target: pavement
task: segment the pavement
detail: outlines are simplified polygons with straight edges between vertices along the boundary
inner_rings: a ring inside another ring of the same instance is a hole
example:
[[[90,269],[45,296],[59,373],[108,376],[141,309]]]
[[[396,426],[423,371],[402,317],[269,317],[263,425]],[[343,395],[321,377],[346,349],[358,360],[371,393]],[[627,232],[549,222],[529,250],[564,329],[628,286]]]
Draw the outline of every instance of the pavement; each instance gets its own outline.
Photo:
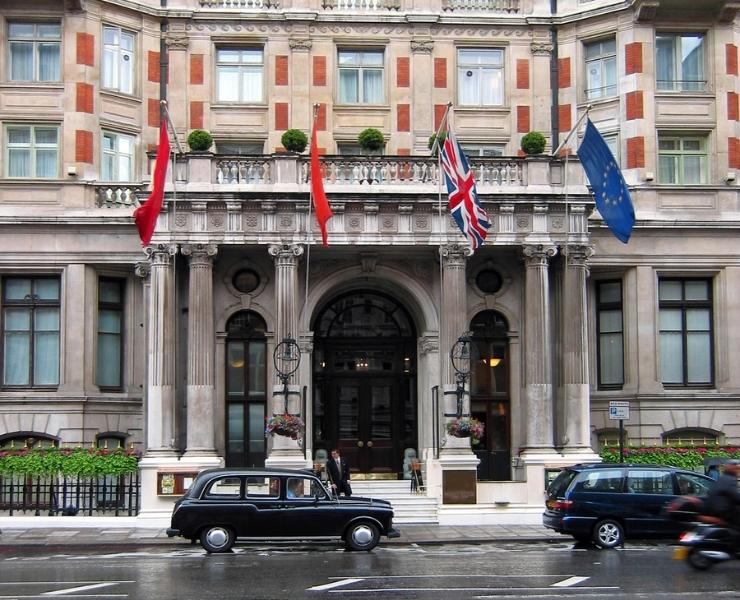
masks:
[[[38,521],[29,524],[29,519],[23,519],[14,524],[11,518],[0,518],[0,546],[57,546],[61,545],[80,546],[109,546],[122,545],[133,546],[156,545],[167,546],[190,545],[189,541],[182,538],[168,538],[163,527],[138,527],[125,518],[103,523],[98,520],[85,523],[85,517],[56,517],[65,521],[53,523]],[[381,545],[469,544],[499,542],[573,541],[570,536],[559,534],[540,525],[468,525],[460,526],[425,524],[402,524],[397,526],[401,533],[400,537],[393,539],[381,538]]]

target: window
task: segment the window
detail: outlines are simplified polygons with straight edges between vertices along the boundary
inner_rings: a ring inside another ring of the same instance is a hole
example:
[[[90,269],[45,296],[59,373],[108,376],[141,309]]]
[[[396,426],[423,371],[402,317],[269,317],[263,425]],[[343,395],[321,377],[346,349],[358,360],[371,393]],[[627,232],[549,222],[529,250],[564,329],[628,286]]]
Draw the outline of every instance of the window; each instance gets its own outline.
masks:
[[[59,279],[48,277],[29,278],[17,277],[5,277],[3,283],[3,384],[7,386],[51,386],[59,384],[59,345],[60,289]]]
[[[681,429],[672,431],[663,435],[663,442],[668,445],[679,446],[702,446],[715,445],[719,442],[716,433],[699,430],[691,429]]]
[[[708,493],[711,486],[711,482],[709,482],[702,476],[685,473],[677,472],[676,477],[680,495],[704,496]]]
[[[126,434],[114,432],[107,432],[96,435],[96,447],[111,450],[121,449],[125,449]]]
[[[623,326],[622,285],[620,281],[603,281],[596,284],[598,355],[598,383],[600,388],[608,388],[621,387],[624,383],[623,360]]]
[[[586,86],[585,95],[588,100],[592,100],[616,96],[617,90],[616,45],[616,40],[612,39],[584,44],[586,75]]]
[[[225,141],[223,142],[217,141],[216,144],[219,154],[244,155],[262,155],[264,152],[264,141]]]
[[[9,68],[9,80],[15,82],[55,82],[60,81],[60,61],[61,29],[59,23],[45,23],[11,22],[8,26]]]
[[[205,498],[239,498],[241,494],[241,478],[237,477],[224,477],[214,480],[209,486],[205,494]]]
[[[97,346],[96,383],[102,388],[120,388],[122,384],[122,354],[123,342],[122,338],[124,287],[123,281],[116,279],[100,278],[98,292],[98,321]]]
[[[504,155],[505,144],[461,144],[463,151],[467,157],[500,157]]]
[[[634,493],[666,495],[674,495],[673,483],[671,473],[664,470],[639,470],[628,470],[627,475],[627,493]]]
[[[247,477],[247,497],[255,497],[278,498],[280,494],[280,479],[276,477]]]
[[[600,449],[610,447],[618,447],[620,438],[619,433],[619,429],[609,428],[598,432],[597,437],[597,447]],[[623,430],[622,441],[623,447],[627,446],[629,442],[629,438],[627,430]]]
[[[6,130],[6,172],[8,177],[23,178],[58,178],[59,150],[59,130],[58,126],[38,125],[7,125]]]
[[[704,91],[706,86],[704,61],[704,35],[697,33],[674,34],[664,33],[656,35],[656,67],[657,89],[671,91]]]
[[[616,162],[619,166],[620,161],[619,142],[617,133],[607,134],[602,133],[602,136],[607,146],[611,152]]]
[[[674,136],[659,134],[658,145],[659,179],[661,183],[672,184],[699,184],[707,182],[707,163],[706,138],[697,136]]]
[[[620,492],[622,488],[623,474],[622,469],[605,469],[601,470],[587,471],[581,473],[573,488],[573,491],[591,492]]]
[[[502,105],[504,96],[503,75],[503,50],[460,49],[458,53],[458,100],[460,105],[481,106],[491,106]]]
[[[671,386],[710,386],[713,380],[712,333],[712,313],[710,279],[662,279],[659,283],[659,306],[660,352],[661,377],[663,384]]]
[[[263,50],[259,48],[222,48],[217,51],[217,99],[221,102],[246,103],[258,103],[263,102],[263,86],[264,64]]]
[[[383,74],[384,56],[382,51],[374,50],[359,51],[343,50],[338,52],[339,76],[339,103],[348,104],[380,104],[384,102],[383,81]]]
[[[55,438],[46,434],[31,432],[16,432],[0,436],[0,450],[20,450],[24,448],[35,449],[45,449],[58,447],[59,441]]]
[[[102,135],[102,172],[101,177],[102,181],[128,182],[133,181],[134,155],[135,140],[133,136],[104,131]]]
[[[119,27],[105,26],[103,30],[103,79],[102,86],[107,89],[129,94],[133,94],[134,76],[134,34],[123,30]]]

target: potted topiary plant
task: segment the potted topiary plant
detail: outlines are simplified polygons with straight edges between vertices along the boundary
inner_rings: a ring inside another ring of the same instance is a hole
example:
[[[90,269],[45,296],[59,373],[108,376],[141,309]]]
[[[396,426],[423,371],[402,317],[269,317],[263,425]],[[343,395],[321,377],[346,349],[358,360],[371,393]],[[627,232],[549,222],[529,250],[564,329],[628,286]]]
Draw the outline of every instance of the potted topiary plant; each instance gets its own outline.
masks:
[[[428,148],[431,150],[433,147],[437,136],[436,132],[429,137],[428,144]],[[446,132],[441,132],[439,137],[438,148],[443,145],[446,138]]]
[[[546,145],[546,140],[543,134],[537,131],[531,131],[523,136],[521,142],[521,148],[527,155],[542,154]]]
[[[189,134],[187,139],[188,145],[193,152],[204,152],[209,150],[213,143],[213,136],[207,131],[199,129],[195,129]]]
[[[382,133],[377,128],[365,128],[358,136],[358,143],[362,149],[370,153],[374,153],[383,148],[385,144],[385,141]]]
[[[301,153],[304,151],[308,143],[308,139],[305,133],[298,129],[288,129],[283,134],[281,138],[281,142],[283,146],[288,152]]]

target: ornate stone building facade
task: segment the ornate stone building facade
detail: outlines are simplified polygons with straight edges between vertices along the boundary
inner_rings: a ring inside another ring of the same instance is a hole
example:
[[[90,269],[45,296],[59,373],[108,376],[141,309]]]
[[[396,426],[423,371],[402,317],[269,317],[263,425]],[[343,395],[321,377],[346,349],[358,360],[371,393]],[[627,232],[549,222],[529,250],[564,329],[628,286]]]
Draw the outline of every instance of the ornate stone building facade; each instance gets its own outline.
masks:
[[[157,476],[165,471],[189,473],[214,464],[309,466],[318,452],[339,446],[359,473],[400,476],[407,448],[418,451],[439,522],[539,520],[546,469],[593,458],[600,445],[616,440],[608,402],[630,401],[626,433],[631,443],[740,443],[740,375],[731,367],[740,349],[740,255],[737,248],[740,154],[737,2],[706,0],[698,10],[687,0],[506,0],[472,1],[218,0],[79,0],[10,2],[0,7],[0,228],[0,298],[2,306],[0,445],[130,443],[143,451],[144,516],[167,515],[172,501],[157,494]],[[601,221],[575,156],[521,156],[520,140],[529,130],[544,132],[551,152],[588,108],[630,183],[638,222],[628,245],[616,240]],[[427,146],[450,102],[453,127],[474,168],[479,195],[492,223],[485,245],[472,254],[447,211],[438,165]],[[146,193],[162,98],[166,98],[180,145],[152,244],[143,252],[130,215]],[[334,212],[324,249],[309,204],[309,157],[283,152],[280,136],[291,127],[310,133],[315,105],[325,187]],[[265,418],[284,411],[299,415],[307,422],[303,440],[264,435]],[[470,332],[475,357],[461,397],[450,352],[464,333]],[[445,424],[460,413],[477,417],[487,426],[480,445],[446,434]],[[283,384],[273,353],[286,338],[296,340],[301,362]],[[357,146],[358,133],[371,126],[386,140],[382,154],[368,155]],[[209,152],[188,152],[185,140],[193,129],[208,129],[216,140]]]

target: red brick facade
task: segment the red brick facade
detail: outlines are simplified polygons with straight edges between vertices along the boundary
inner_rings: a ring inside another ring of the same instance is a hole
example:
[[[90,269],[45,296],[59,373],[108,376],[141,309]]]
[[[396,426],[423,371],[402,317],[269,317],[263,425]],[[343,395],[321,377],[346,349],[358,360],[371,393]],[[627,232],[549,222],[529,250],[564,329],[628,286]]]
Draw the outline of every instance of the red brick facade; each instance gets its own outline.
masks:
[[[633,42],[625,46],[625,74],[629,75],[643,72],[642,42]]]
[[[327,127],[327,109],[326,104],[322,103],[318,105],[316,121],[316,131],[326,131]]]
[[[327,77],[326,56],[313,56],[313,86],[319,87],[323,87],[327,85]]]
[[[736,45],[732,44],[726,44],[726,73],[729,75],[738,75],[738,49]]]
[[[289,82],[289,69],[288,56],[284,55],[279,55],[275,57],[275,86],[287,86]]]
[[[558,59],[558,85],[560,89],[564,89],[571,86],[571,61],[570,57],[566,57]]]
[[[204,101],[190,101],[190,129],[204,129]]]
[[[275,129],[279,131],[287,130],[289,127],[288,103],[279,102],[275,104]]]
[[[727,92],[727,110],[728,120],[732,121],[736,121],[740,120],[740,109],[739,96],[737,92]]]
[[[565,132],[571,131],[572,123],[572,111],[570,103],[565,105],[559,105],[558,108],[559,130]]]
[[[447,62],[446,58],[434,58],[434,88],[447,88]]]
[[[410,87],[410,61],[409,57],[397,57],[396,74],[396,87],[402,87],[406,88]]]
[[[204,55],[200,54],[195,54],[190,56],[190,84],[195,85],[202,85],[204,82]]]
[[[147,58],[147,78],[149,82],[153,82],[158,83],[160,80],[160,53],[155,51],[148,51]]]
[[[410,104],[397,104],[397,131],[402,132],[410,132]]]
[[[149,126],[154,127],[159,127],[161,114],[160,102],[158,99],[150,98],[147,101],[147,122]]]
[[[78,32],[76,39],[76,61],[78,65],[94,66],[94,47],[95,39],[92,34]]]
[[[438,130],[447,108],[447,104],[434,104],[434,129],[435,133]]]
[[[626,142],[627,152],[627,169],[636,168],[641,168],[645,166],[645,160],[644,137],[638,137],[628,138]]]
[[[629,120],[640,119],[644,118],[643,101],[643,91],[634,91],[626,93],[626,119]]]
[[[79,82],[76,85],[76,112],[83,112],[91,114],[94,112],[94,90],[93,85]]]
[[[516,125],[517,129],[517,133],[526,133],[530,131],[530,107],[521,105],[516,107],[517,110],[516,115],[517,122]]]
[[[736,169],[740,169],[740,138],[732,137],[728,139],[728,163],[730,168]]]
[[[93,164],[94,148],[93,135],[92,131],[80,130],[75,131],[75,158],[76,162]]]
[[[517,59],[516,64],[516,85],[517,89],[529,89],[530,84],[529,81],[529,59]]]

